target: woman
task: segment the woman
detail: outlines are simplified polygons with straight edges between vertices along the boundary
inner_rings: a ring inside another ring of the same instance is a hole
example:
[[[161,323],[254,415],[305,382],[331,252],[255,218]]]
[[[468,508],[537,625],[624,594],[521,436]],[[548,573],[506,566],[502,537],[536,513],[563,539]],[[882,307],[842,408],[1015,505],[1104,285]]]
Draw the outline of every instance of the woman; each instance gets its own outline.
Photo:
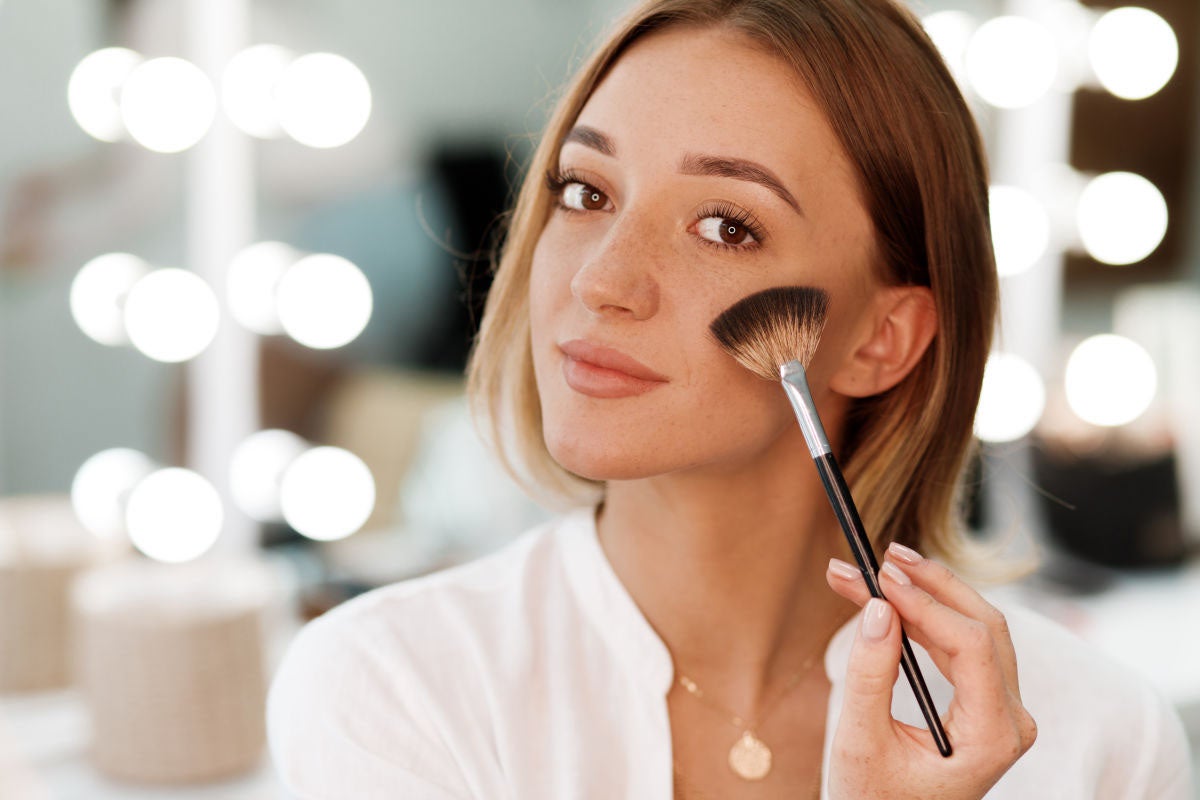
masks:
[[[953,519],[957,479],[967,452],[997,297],[986,210],[987,183],[978,134],[952,80],[915,19],[891,0],[656,0],[634,10],[579,73],[558,105],[522,188],[470,368],[470,387],[503,457],[531,485],[583,506],[478,562],[371,592],[308,626],[293,646],[273,685],[269,715],[272,749],[284,781],[298,797],[547,798],[981,798],[1191,798],[1187,750],[1177,717],[1153,692],[1049,623],[1015,608],[1003,615],[938,560],[963,569],[972,565]],[[828,323],[809,375],[823,418],[885,563],[881,580],[889,601],[873,600],[843,556],[846,548],[783,392],[739,367],[706,334],[713,317],[747,294],[778,285],[819,285],[831,297]],[[955,754],[940,757],[897,670],[901,620],[918,650]]]

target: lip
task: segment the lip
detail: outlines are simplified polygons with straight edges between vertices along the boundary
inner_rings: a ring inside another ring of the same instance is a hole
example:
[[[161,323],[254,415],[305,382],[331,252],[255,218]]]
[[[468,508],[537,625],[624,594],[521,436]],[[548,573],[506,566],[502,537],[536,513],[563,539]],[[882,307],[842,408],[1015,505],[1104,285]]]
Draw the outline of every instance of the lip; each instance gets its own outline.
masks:
[[[560,344],[559,348],[566,357],[562,367],[565,380],[572,389],[586,395],[601,398],[617,398],[642,394],[667,383],[668,379],[630,356],[618,350],[581,339],[575,339]]]

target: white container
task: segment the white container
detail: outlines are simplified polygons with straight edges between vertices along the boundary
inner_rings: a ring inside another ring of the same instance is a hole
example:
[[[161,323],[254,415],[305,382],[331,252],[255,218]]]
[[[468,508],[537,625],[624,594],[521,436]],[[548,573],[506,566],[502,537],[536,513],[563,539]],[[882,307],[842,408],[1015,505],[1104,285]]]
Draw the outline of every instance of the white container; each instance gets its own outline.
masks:
[[[129,548],[114,542],[101,542],[85,530],[75,517],[67,494],[0,497],[0,693],[28,692],[63,688],[70,683],[69,600],[70,584],[80,570],[112,559]]]
[[[115,779],[143,783],[194,783],[225,778],[255,767],[262,757],[265,740],[264,720],[267,679],[263,641],[263,613],[274,595],[271,571],[257,561],[212,558],[178,566],[137,559],[92,570],[80,577],[74,586],[73,606],[76,628],[76,676],[91,715],[93,730],[91,758],[96,768]]]

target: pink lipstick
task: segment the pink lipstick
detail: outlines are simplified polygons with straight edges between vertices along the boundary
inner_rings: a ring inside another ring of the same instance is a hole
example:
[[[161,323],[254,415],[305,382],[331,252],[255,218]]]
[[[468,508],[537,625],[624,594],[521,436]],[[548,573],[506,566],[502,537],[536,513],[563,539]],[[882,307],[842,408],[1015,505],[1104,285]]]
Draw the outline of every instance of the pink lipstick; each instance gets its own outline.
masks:
[[[668,379],[630,356],[612,348],[581,339],[574,339],[558,345],[565,356],[562,367],[565,380],[573,390],[595,398],[609,399],[640,395],[666,383]]]

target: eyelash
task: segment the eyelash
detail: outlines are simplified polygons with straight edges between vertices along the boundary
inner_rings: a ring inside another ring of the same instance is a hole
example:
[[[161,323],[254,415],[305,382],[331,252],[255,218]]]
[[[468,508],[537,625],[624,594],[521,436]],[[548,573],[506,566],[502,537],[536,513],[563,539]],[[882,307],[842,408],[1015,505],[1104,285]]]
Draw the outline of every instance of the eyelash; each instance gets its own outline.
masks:
[[[698,220],[710,217],[716,217],[734,222],[746,228],[755,241],[747,244],[732,244],[721,242],[716,242],[702,236],[697,238],[704,244],[720,250],[731,251],[756,251],[766,239],[766,234],[760,221],[752,213],[722,201],[707,205],[698,213]],[[572,183],[579,183],[592,188],[597,188],[572,170],[565,170],[561,172],[547,172],[545,178],[546,186],[551,193],[558,209],[571,213],[586,213],[581,210],[569,207],[562,202],[561,195],[563,188]]]

